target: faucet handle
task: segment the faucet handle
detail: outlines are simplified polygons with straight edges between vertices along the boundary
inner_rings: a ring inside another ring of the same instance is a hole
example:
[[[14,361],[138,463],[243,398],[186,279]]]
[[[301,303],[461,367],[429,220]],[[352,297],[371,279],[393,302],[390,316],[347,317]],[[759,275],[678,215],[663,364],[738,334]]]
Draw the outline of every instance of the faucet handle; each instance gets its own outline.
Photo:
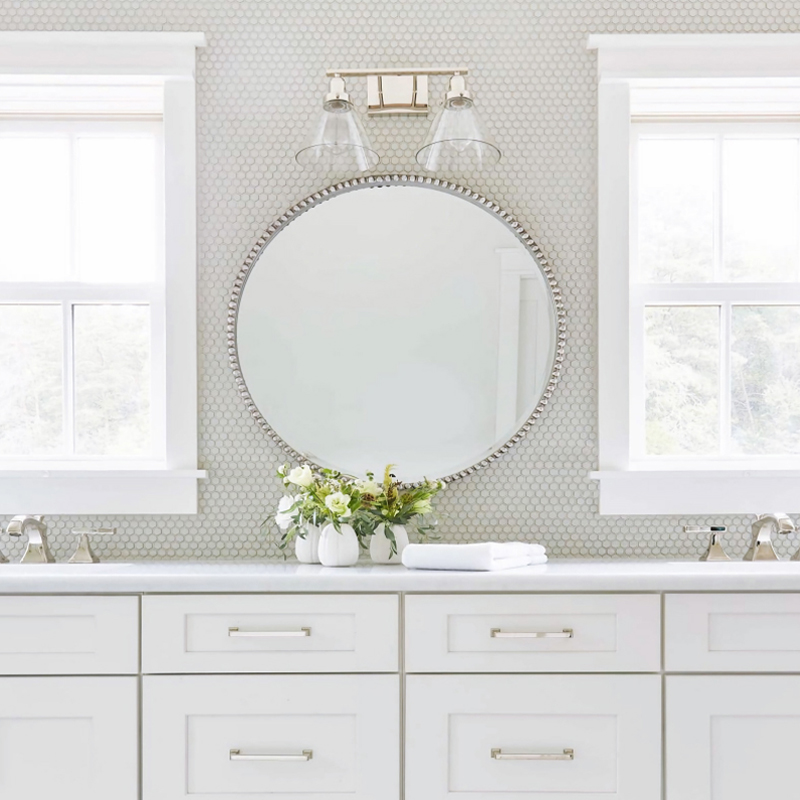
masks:
[[[702,561],[732,561],[724,550],[721,543],[721,535],[727,531],[727,526],[685,526],[683,530],[686,533],[698,534],[703,533],[709,535],[709,540],[707,548],[699,560]]]
[[[784,512],[774,512],[770,514],[762,514],[757,516],[756,522],[768,521],[772,520],[776,533],[784,535],[796,531],[794,522],[789,515]]]
[[[99,528],[95,529],[73,529],[72,534],[79,536],[77,548],[67,563],[78,564],[99,563],[99,559],[92,550],[89,537],[96,535],[108,536],[116,534],[116,528]]]

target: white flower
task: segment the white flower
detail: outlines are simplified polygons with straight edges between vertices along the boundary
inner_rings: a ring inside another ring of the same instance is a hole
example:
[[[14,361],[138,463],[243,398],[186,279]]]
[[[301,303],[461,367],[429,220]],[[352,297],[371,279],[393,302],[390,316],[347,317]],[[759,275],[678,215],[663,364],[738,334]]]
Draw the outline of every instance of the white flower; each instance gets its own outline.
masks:
[[[289,482],[301,487],[306,488],[312,485],[314,479],[311,468],[307,465],[303,465],[302,467],[295,467],[288,474],[287,479]]]
[[[432,512],[432,501],[428,498],[418,500],[413,504],[412,509],[414,514],[424,515]]]
[[[356,484],[358,491],[362,494],[377,497],[381,494],[382,488],[380,485],[373,481],[365,480],[367,481],[360,481]]]
[[[293,521],[294,513],[289,513],[292,508],[298,501],[299,495],[295,496],[285,496],[280,499],[278,506],[278,510],[275,516],[275,521],[281,531],[286,531],[292,525]]]
[[[350,497],[342,492],[335,492],[325,498],[325,504],[332,514],[341,518],[348,518],[352,513],[349,507]]]

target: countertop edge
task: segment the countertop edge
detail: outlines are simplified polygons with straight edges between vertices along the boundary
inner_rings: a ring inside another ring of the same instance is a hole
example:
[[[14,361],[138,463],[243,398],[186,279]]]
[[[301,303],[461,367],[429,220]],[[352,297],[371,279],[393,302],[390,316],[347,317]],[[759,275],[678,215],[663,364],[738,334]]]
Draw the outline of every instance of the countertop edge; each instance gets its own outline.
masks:
[[[361,565],[351,568],[335,568],[287,563],[243,562],[159,562],[107,563],[95,565],[0,565],[0,595],[54,594],[293,593],[470,593],[491,592],[532,593],[629,592],[707,592],[724,591],[749,592],[800,591],[800,563],[710,563],[653,561],[552,561],[545,565],[498,572],[456,572],[409,570],[400,566]]]

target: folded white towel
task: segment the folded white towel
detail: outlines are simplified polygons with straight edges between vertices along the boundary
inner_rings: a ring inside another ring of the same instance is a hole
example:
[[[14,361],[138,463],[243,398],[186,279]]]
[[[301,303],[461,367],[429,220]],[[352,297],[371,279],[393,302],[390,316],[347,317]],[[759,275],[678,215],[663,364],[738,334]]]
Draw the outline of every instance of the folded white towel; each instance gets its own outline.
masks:
[[[407,568],[416,569],[479,571],[492,571],[545,563],[547,559],[545,548],[541,545],[518,542],[499,543],[491,542],[468,544],[413,544],[406,547],[402,555],[402,562]]]

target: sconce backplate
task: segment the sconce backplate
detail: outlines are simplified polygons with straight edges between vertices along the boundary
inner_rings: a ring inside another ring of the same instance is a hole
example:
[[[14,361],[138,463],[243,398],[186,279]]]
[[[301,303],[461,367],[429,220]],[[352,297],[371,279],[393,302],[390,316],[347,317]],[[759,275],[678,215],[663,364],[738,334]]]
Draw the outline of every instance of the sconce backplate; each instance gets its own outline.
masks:
[[[368,116],[398,115],[425,115],[429,112],[428,97],[428,76],[424,74],[415,75],[403,74],[394,75],[390,74],[367,75],[368,107]]]

